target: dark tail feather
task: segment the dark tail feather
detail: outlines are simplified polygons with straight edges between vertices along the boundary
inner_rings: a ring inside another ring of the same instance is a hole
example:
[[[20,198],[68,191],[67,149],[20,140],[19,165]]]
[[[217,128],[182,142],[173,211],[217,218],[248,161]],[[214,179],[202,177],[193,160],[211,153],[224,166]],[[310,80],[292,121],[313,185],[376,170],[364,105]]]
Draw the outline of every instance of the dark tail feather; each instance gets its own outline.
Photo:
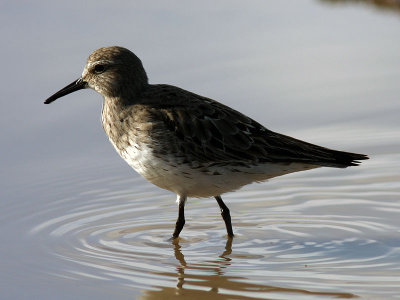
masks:
[[[360,165],[360,161],[369,159],[367,155],[341,151],[331,149],[306,142],[284,135],[269,131],[268,130],[267,140],[269,148],[268,149],[268,159],[275,161],[304,163],[319,166],[342,168]]]
[[[317,159],[314,163],[318,165],[330,167],[345,168],[351,166],[357,166],[361,163],[360,161],[369,159],[368,155],[346,152],[328,149],[325,148],[325,155],[321,159]]]

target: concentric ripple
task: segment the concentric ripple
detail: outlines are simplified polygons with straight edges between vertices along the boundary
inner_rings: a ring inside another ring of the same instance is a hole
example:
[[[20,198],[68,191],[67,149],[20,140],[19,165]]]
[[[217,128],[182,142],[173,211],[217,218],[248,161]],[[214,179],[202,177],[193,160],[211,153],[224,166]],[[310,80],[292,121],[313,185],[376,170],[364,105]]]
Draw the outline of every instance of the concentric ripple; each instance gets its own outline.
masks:
[[[294,295],[311,297],[350,298],[366,294],[383,296],[399,288],[400,248],[398,215],[400,208],[398,197],[400,190],[398,170],[389,166],[400,159],[400,155],[386,155],[368,163],[373,175],[364,175],[356,168],[345,170],[323,169],[301,174],[295,174],[263,184],[249,186],[241,191],[224,196],[230,208],[236,235],[233,241],[225,238],[225,229],[214,199],[190,199],[187,205],[186,216],[187,221],[179,241],[170,241],[177,213],[174,195],[156,189],[135,175],[131,178],[111,177],[87,181],[77,178],[67,184],[79,186],[79,191],[72,196],[56,199],[49,208],[33,218],[43,220],[31,229],[31,238],[43,237],[45,245],[59,265],[48,271],[57,276],[75,279],[84,278],[123,286],[128,289],[141,290],[145,299],[150,299],[183,293],[225,295],[235,295],[240,297],[290,299]]]

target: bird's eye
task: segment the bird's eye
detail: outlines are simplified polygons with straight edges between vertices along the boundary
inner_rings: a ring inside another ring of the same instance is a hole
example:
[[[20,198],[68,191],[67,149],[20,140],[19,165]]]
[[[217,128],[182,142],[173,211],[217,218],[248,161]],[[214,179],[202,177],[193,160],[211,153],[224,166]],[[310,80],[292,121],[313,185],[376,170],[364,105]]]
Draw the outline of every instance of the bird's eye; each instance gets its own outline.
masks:
[[[100,74],[104,72],[106,68],[105,65],[99,64],[98,64],[93,68],[95,69],[93,69],[95,74]]]

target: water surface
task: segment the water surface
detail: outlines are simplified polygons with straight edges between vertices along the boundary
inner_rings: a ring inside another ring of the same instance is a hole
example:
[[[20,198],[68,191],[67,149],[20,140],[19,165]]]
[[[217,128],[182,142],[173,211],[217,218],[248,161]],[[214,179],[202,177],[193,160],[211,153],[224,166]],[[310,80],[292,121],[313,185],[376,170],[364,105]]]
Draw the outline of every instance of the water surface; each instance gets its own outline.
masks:
[[[3,48],[6,54],[3,95],[1,177],[0,279],[1,299],[172,299],[325,299],[348,298],[384,299],[397,298],[400,293],[400,173],[399,81],[400,77],[400,17],[397,12],[383,11],[356,5],[327,5],[326,1],[280,1],[274,4],[260,1],[250,6],[242,2],[200,5],[157,2],[157,7],[138,3],[117,7],[102,3],[86,7],[51,5],[19,8],[15,3],[2,4],[4,39],[14,32],[14,38]],[[227,239],[217,203],[212,199],[189,199],[186,210],[186,224],[178,242],[170,240],[177,215],[175,196],[146,182],[123,162],[108,143],[99,123],[101,97],[90,91],[79,92],[48,106],[41,105],[45,98],[79,76],[86,57],[94,48],[112,44],[123,45],[135,51],[143,60],[151,81],[171,83],[217,99],[250,115],[271,129],[332,148],[368,154],[372,158],[358,167],[343,169],[321,169],[289,175],[249,186],[222,197],[231,210],[235,239]],[[100,21],[106,16],[112,19],[106,24]]]

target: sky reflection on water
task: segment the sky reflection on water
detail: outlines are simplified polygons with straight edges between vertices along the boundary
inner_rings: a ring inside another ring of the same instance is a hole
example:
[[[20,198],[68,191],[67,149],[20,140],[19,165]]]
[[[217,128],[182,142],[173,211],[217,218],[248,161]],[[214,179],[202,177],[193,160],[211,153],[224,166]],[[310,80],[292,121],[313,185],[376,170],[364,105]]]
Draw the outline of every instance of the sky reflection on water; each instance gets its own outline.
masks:
[[[0,288],[5,299],[117,299],[179,297],[225,299],[234,294],[236,298],[319,299],[362,297],[393,299],[400,293],[399,195],[400,103],[398,98],[400,73],[400,16],[395,9],[392,14],[370,6],[326,4],[339,1],[305,1],[245,2],[240,1],[194,2],[158,1],[150,3],[57,2],[23,3],[4,1],[0,6],[3,62],[2,83],[2,131],[0,227]],[[231,247],[226,241],[217,205],[212,199],[189,199],[186,225],[178,245],[168,241],[177,213],[173,195],[152,186],[137,175],[115,154],[100,127],[101,96],[85,90],[50,106],[41,104],[50,94],[79,76],[87,56],[94,49],[114,43],[129,48],[141,58],[152,83],[169,83],[218,100],[243,112],[273,130],[333,148],[369,154],[371,159],[359,167],[344,170],[324,169],[285,176],[260,185],[252,185],[226,196],[237,235]]]

